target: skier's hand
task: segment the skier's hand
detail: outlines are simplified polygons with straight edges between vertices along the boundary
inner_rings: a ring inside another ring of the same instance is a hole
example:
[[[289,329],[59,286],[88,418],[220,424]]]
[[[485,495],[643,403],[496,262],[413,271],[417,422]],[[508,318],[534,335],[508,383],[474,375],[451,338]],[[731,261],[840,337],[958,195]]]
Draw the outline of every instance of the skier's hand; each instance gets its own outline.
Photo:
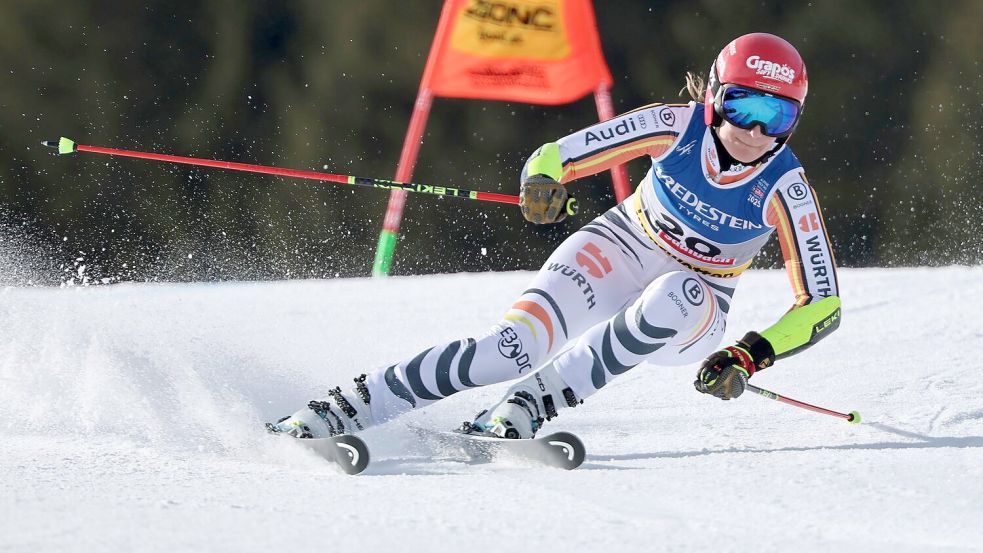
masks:
[[[525,219],[536,224],[547,224],[560,222],[567,217],[567,204],[568,196],[565,186],[550,177],[540,174],[527,177],[521,184],[520,191],[520,209]]]
[[[726,400],[739,397],[744,391],[748,379],[754,372],[754,367],[748,352],[737,346],[731,346],[710,355],[703,363],[699,371],[694,385],[699,392],[710,394],[721,399]]]
[[[750,332],[736,344],[711,354],[701,365],[694,385],[697,391],[726,400],[739,397],[744,391],[748,380],[756,371],[770,366],[774,361],[775,356],[771,344],[756,332]]]

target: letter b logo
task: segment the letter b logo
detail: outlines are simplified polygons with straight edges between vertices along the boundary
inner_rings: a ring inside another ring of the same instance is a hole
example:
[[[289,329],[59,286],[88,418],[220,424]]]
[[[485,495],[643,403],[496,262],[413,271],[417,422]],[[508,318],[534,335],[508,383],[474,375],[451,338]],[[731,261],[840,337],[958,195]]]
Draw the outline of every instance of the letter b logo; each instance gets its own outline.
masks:
[[[686,300],[694,306],[699,306],[703,303],[705,296],[703,287],[695,278],[689,278],[684,281],[682,288],[684,295],[688,299]]]

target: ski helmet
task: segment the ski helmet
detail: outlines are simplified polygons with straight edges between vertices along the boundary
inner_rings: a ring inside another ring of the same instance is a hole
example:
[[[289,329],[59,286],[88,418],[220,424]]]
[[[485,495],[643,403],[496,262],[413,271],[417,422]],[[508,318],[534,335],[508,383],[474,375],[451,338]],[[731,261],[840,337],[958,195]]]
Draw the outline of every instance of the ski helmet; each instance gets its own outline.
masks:
[[[719,126],[723,120],[722,91],[726,85],[736,85],[762,92],[770,96],[776,96],[796,101],[800,107],[796,112],[796,120],[788,134],[793,130],[807,94],[808,80],[804,62],[794,46],[780,37],[766,33],[751,33],[736,38],[722,50],[711,66],[705,98],[705,121],[707,125]]]

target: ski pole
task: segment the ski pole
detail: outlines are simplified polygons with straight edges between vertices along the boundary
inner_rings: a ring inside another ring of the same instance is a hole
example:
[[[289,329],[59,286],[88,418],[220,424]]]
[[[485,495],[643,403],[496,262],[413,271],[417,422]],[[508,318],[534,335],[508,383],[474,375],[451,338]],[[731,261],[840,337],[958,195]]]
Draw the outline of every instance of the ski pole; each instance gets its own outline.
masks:
[[[315,180],[366,187],[386,189],[397,189],[443,197],[450,197],[518,205],[519,196],[488,192],[475,191],[452,187],[399,182],[381,179],[283,168],[260,165],[128,150],[78,144],[70,139],[62,137],[58,140],[43,140],[42,145],[57,149],[59,154],[64,155],[76,152],[87,152],[101,154],[154,160],[181,164],[203,166],[232,170]],[[571,197],[567,199],[566,210],[569,215],[575,215],[579,209],[575,198]]]
[[[861,418],[859,411],[852,411],[849,413],[842,413],[813,405],[780,395],[770,391],[748,384],[744,388],[761,396],[781,402],[808,410],[841,418],[852,424],[860,424]]]

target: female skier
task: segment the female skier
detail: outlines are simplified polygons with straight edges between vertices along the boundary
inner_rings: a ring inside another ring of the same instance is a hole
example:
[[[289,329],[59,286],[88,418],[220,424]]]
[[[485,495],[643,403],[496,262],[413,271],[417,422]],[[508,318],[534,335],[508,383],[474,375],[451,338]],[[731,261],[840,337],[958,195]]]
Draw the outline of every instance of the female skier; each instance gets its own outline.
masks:
[[[429,348],[413,357],[357,377],[353,390],[337,389],[271,427],[300,438],[324,437],[359,431],[468,388],[521,378],[498,404],[478,414],[470,430],[506,438],[530,438],[562,409],[579,405],[615,378],[643,362],[671,366],[690,364],[704,358],[694,383],[697,391],[726,400],[741,396],[748,379],[777,360],[805,349],[832,332],[839,324],[840,304],[834,259],[817,199],[787,141],[799,121],[807,91],[805,64],[793,46],[775,35],[757,33],[740,36],[725,47],[711,66],[706,91],[701,78],[687,74],[687,88],[695,101],[682,105],[651,104],[544,145],[531,154],[521,173],[521,210],[526,219],[537,224],[560,222],[566,215],[567,183],[643,155],[652,157],[652,166],[634,194],[566,239],[490,333]],[[775,230],[778,235],[795,303],[774,325],[760,332],[750,331],[735,344],[714,353],[724,334],[726,318],[739,278]]]

